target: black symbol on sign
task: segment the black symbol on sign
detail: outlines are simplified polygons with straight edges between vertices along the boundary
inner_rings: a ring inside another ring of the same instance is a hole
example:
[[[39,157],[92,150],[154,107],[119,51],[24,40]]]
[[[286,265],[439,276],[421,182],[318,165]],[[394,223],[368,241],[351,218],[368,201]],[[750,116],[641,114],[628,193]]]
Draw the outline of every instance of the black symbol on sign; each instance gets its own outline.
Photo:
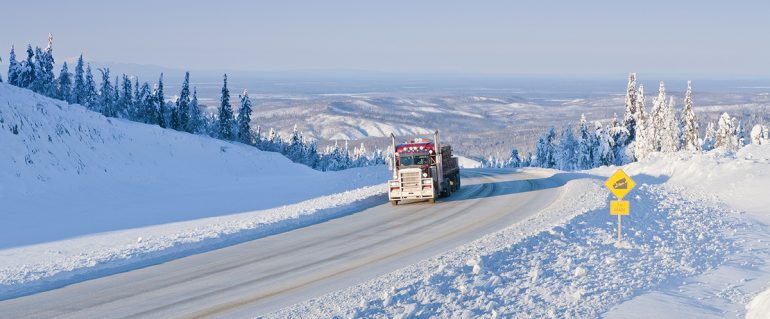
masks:
[[[617,181],[613,184],[613,188],[618,189],[627,189],[627,182],[625,178],[623,178]]]

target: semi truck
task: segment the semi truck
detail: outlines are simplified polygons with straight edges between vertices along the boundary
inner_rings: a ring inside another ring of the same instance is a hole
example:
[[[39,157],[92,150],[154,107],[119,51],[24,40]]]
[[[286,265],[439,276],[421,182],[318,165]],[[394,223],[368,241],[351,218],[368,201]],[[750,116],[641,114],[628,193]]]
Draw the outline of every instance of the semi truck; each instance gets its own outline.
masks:
[[[446,197],[460,189],[460,172],[457,158],[452,156],[452,148],[448,145],[440,145],[439,140],[439,132],[435,131],[433,141],[420,138],[413,139],[405,143],[397,144],[395,135],[391,134],[391,148],[393,152],[393,157],[391,163],[393,173],[392,179],[388,181],[389,199],[392,205],[398,205],[401,201],[426,200],[433,204],[440,197]]]

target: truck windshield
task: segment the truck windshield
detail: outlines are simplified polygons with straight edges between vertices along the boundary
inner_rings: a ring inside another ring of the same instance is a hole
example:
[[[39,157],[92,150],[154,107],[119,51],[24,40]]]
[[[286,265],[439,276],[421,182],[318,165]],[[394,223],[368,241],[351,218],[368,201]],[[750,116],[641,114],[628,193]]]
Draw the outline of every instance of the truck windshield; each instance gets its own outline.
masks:
[[[416,156],[404,156],[400,157],[400,165],[405,166],[420,165],[420,166],[424,165],[428,165],[430,164],[430,160],[428,155],[420,155]]]

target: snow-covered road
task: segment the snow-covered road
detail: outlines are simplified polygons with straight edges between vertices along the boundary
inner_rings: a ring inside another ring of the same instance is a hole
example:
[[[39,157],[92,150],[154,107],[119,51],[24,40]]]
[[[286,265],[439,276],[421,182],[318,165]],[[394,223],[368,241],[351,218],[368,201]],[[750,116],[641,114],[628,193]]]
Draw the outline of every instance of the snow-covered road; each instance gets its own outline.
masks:
[[[0,302],[0,313],[16,318],[61,317],[70,318],[109,317],[243,316],[264,313],[313,297],[353,285],[430,257],[530,217],[559,198],[559,188],[565,181],[551,178],[547,172],[514,172],[507,170],[466,170],[463,190],[433,205],[426,203],[415,203],[394,207],[386,204],[323,223],[209,252],[192,256],[137,270],[75,284],[51,291]]]

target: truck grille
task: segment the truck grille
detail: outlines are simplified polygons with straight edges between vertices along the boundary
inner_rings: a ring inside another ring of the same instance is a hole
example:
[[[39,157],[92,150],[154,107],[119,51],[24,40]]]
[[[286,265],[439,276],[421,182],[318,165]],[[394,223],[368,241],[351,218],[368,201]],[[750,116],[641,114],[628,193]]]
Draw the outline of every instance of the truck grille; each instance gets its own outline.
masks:
[[[420,184],[421,180],[421,176],[420,172],[402,172],[401,177],[402,189],[408,191],[419,191],[421,188]]]

